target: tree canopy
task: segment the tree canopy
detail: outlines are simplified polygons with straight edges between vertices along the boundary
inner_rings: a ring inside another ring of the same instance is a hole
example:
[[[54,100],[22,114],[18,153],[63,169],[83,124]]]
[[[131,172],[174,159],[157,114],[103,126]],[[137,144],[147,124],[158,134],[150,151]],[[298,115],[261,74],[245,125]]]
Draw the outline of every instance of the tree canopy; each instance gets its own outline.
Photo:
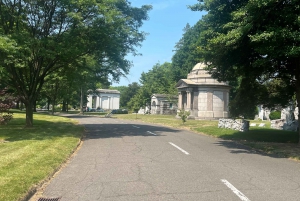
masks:
[[[192,69],[201,59],[198,54],[197,49],[198,40],[199,34],[201,31],[201,26],[200,21],[191,27],[188,23],[183,31],[184,31],[182,38],[180,39],[178,43],[176,43],[174,52],[175,52],[172,58],[172,70],[171,74],[172,78],[175,82],[177,82],[181,79],[185,79],[187,75]]]
[[[135,95],[131,98],[129,104],[128,102],[128,107],[131,109],[135,108],[136,109],[148,105],[146,104],[150,105],[151,99],[152,94],[156,93],[161,94],[175,94],[176,92],[175,86],[176,82],[172,79],[172,67],[171,63],[166,62],[162,64],[158,63],[152,67],[152,69],[147,72],[148,73],[143,72],[140,78],[141,87],[140,88]]]
[[[261,104],[270,108],[276,105],[286,105],[296,93],[297,102],[300,103],[300,20],[299,22],[300,10],[299,1],[295,0],[229,0],[199,0],[199,3],[191,7],[192,10],[206,10],[208,14],[203,17],[201,23],[203,28],[199,36],[199,44],[198,53],[209,65],[209,70],[212,75],[220,81],[235,81],[240,78],[239,86],[236,97],[231,103],[231,111],[237,116],[240,114],[247,113],[248,108]]]
[[[0,5],[0,78],[5,84],[16,91],[20,96],[26,107],[26,126],[33,126],[33,116],[32,110],[33,104],[41,90],[47,76],[57,74],[63,69],[70,68],[73,66],[83,68],[99,77],[107,77],[109,74],[113,79],[118,80],[120,76],[128,73],[131,63],[124,57],[129,53],[136,53],[135,47],[139,45],[145,38],[145,34],[138,29],[142,26],[143,21],[149,19],[147,14],[151,7],[145,5],[140,8],[132,7],[127,0],[95,0],[91,1],[87,0],[80,1],[70,0],[41,0],[31,1],[17,0],[13,1],[7,0],[1,0]],[[94,64],[92,70],[83,64],[88,60]]]
[[[249,1],[237,0],[229,1],[225,0],[221,1],[214,0],[201,2],[191,7],[194,10],[206,10],[208,13],[201,21],[203,29],[199,36],[200,45],[198,54],[202,56],[209,65],[209,69],[213,76],[221,81],[236,81],[237,77],[241,79],[239,87],[239,94],[236,98],[243,97],[243,99],[253,99],[252,106],[259,104],[264,104],[265,106],[272,107],[277,104],[286,105],[297,90],[297,81],[299,73],[299,44],[300,40],[299,33],[299,6],[297,1],[281,1],[273,0],[265,1],[253,0]],[[241,115],[244,111],[245,107],[240,105],[239,110]]]

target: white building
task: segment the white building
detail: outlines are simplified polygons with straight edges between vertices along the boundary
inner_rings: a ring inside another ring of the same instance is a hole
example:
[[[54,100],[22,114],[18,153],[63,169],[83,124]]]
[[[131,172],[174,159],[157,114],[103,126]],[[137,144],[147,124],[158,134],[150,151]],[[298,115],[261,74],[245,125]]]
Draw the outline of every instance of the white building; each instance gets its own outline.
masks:
[[[153,94],[151,98],[151,114],[177,114],[177,110],[178,108],[177,106],[178,98],[175,96],[164,94]]]
[[[119,109],[120,96],[120,92],[116,90],[102,89],[98,89],[92,93],[90,91],[90,94],[88,96],[88,100],[87,107],[89,107],[91,109],[95,109],[99,108],[107,110],[118,109]]]

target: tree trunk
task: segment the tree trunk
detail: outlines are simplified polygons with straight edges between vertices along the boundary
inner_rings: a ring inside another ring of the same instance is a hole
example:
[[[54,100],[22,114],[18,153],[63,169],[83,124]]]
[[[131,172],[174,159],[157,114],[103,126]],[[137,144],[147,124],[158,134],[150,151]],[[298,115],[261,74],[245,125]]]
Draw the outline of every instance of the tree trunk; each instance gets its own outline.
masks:
[[[67,111],[66,108],[66,102],[67,101],[63,100],[62,108],[62,112],[66,112]]]
[[[50,108],[50,105],[51,101],[48,97],[47,105],[47,109],[49,112]]]
[[[296,96],[298,113],[298,130],[297,128],[298,136],[298,145],[300,145],[300,128],[299,130],[300,122],[300,116],[299,109],[300,103],[299,105],[300,101],[300,85],[298,85],[295,87],[297,88],[296,91]],[[298,83],[300,84],[300,82]]]
[[[300,104],[300,58],[297,58],[294,64],[296,67],[295,79],[296,81],[295,92],[296,90],[296,96],[298,111],[298,129],[297,127],[298,135],[298,145],[300,145],[300,128],[299,130],[300,122],[299,106]]]
[[[298,135],[298,143],[300,146],[300,128],[299,130],[300,124],[300,120],[299,107],[300,106],[298,101],[300,100],[297,100],[297,108],[298,112],[297,110],[298,114],[298,129],[297,127]]]
[[[53,99],[52,106],[52,115],[54,115],[55,107],[55,99]]]
[[[33,127],[33,105],[32,101],[29,101],[29,102],[25,104],[26,110],[26,127]]]
[[[36,107],[36,101],[34,101],[33,106],[33,112],[37,112]]]
[[[80,114],[83,114],[83,91],[81,86],[81,93],[80,106]]]
[[[298,144],[300,147],[300,128],[299,130],[300,122],[300,117],[299,110],[300,112],[299,107],[299,102],[298,101],[300,100],[297,100],[298,114],[298,129],[297,127],[298,135]]]
[[[20,101],[17,101],[16,105],[16,109],[20,109]]]

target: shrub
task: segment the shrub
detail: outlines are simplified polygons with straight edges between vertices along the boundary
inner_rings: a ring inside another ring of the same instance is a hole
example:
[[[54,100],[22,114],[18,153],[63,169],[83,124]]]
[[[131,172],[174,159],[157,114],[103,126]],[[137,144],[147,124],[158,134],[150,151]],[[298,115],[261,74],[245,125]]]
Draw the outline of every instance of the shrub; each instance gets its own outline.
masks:
[[[6,124],[11,120],[13,119],[13,113],[1,113],[0,116],[0,124]]]
[[[114,114],[128,114],[128,111],[124,109],[114,109],[116,110],[112,110],[111,113]]]
[[[190,114],[190,112],[188,111],[183,110],[185,109],[181,109],[179,113],[178,111],[178,115],[181,119],[184,125],[185,121],[186,123],[187,118]]]
[[[279,119],[281,118],[281,111],[279,111],[275,110],[277,111],[272,111],[269,115],[270,120]]]
[[[14,98],[9,94],[7,92],[5,89],[3,90],[4,89],[0,90],[0,124],[7,124],[13,117],[13,113],[9,112],[9,109],[12,108],[13,104],[13,102]]]

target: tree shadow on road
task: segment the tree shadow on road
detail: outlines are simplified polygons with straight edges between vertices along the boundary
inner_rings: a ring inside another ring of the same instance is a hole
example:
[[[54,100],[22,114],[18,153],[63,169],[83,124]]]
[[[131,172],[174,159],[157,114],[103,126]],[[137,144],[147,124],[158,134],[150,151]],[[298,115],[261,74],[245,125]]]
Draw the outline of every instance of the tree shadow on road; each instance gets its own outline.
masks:
[[[120,123],[116,122],[109,122],[110,118],[101,118],[93,116],[68,115],[66,117],[78,120],[83,119],[80,124],[85,126],[86,132],[85,140],[89,139],[108,138],[121,138],[126,136],[129,137],[139,136],[146,137],[158,137],[165,136],[165,133],[171,133],[180,132],[180,130],[159,126],[154,125],[150,125],[146,123],[137,122],[125,120],[120,120]],[[92,123],[86,120],[89,118],[95,119],[100,122]],[[122,122],[125,121],[126,123]]]
[[[109,138],[121,138],[126,136],[129,137],[139,136],[148,137],[159,137],[164,136],[166,135],[162,133],[170,132],[169,133],[179,132],[179,130],[168,128],[157,126],[148,125],[134,124],[129,124],[131,123],[125,124],[107,124],[105,123],[101,124],[81,124],[85,126],[87,132],[86,133],[85,139]]]
[[[223,146],[228,148],[230,153],[235,154],[253,154],[272,157],[273,158],[287,158],[291,157],[295,158],[299,157],[300,153],[300,147],[297,146],[297,144],[291,143],[281,143],[259,142],[242,142],[226,140],[221,140],[216,143],[214,143],[218,146]],[[244,143],[246,144],[241,144]]]

